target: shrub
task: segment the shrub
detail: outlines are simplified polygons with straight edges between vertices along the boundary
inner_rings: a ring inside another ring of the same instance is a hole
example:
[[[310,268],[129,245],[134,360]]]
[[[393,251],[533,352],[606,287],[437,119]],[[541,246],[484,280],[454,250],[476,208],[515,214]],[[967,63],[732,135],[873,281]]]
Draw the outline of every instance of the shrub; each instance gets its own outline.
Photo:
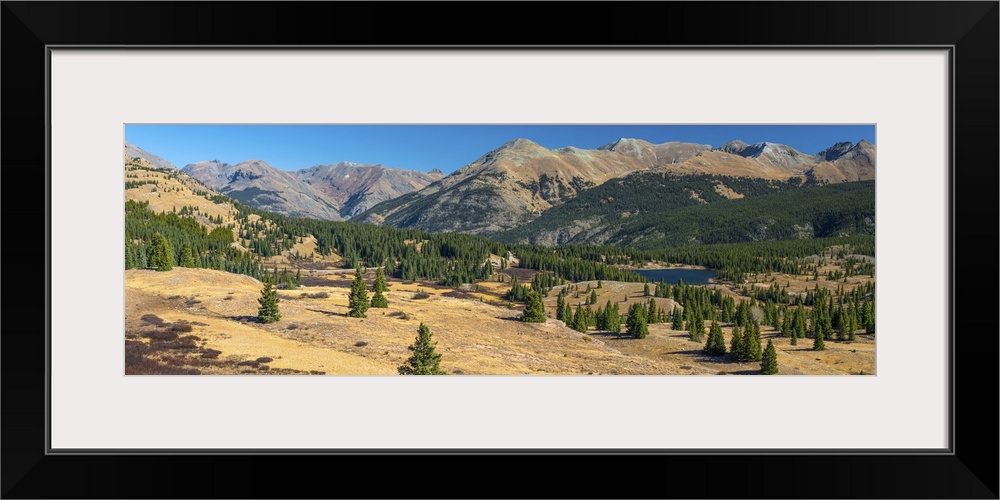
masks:
[[[266,357],[260,357],[255,360],[259,363],[268,363],[273,361],[273,358],[264,356]]]
[[[155,331],[147,333],[143,335],[147,337],[155,340],[166,341],[176,340],[178,338],[178,334],[174,332],[168,331]]]
[[[217,359],[221,352],[221,351],[213,349],[207,349],[201,352],[201,358],[212,359]]]
[[[170,328],[174,331],[179,332],[183,332],[185,333],[193,331],[193,326],[185,321],[178,321],[180,322],[173,323]]]
[[[359,347],[363,347],[368,345],[368,342],[364,341],[357,341],[354,345],[354,346]]]
[[[146,314],[141,317],[142,321],[147,324],[160,327],[166,325],[163,319],[153,314]]]

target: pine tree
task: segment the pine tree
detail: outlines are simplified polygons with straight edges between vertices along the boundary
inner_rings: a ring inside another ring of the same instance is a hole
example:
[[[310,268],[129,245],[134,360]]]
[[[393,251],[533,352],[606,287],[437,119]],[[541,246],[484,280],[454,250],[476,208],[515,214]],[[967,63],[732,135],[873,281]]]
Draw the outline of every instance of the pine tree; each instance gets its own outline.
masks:
[[[733,360],[741,363],[747,359],[746,346],[743,336],[738,326],[734,326],[732,330],[732,336],[730,346],[730,355]]]
[[[619,306],[617,302],[612,305],[612,313],[608,315],[608,330],[616,334],[620,334],[621,328],[621,316]]]
[[[681,310],[679,306],[675,304],[672,310],[672,323],[671,328],[674,330],[681,330],[683,326],[683,316]]]
[[[258,313],[258,320],[263,323],[270,323],[279,321],[281,317],[278,305],[279,303],[277,292],[270,280],[264,280],[264,287],[261,292],[261,296],[258,300],[260,305]]]
[[[543,303],[540,295],[535,291],[529,291],[525,301],[525,308],[522,315],[522,322],[541,323],[546,321]]]
[[[374,295],[371,300],[371,308],[388,308],[388,303],[384,293],[388,289],[382,267],[379,267],[377,271],[376,280],[373,286]]]
[[[743,342],[746,346],[747,361],[761,361],[762,355],[760,332],[760,328],[759,323],[754,319],[749,326],[745,330]]]
[[[590,295],[589,297],[588,304],[596,304],[597,302],[597,295],[596,290],[592,290]]]
[[[710,355],[721,355],[726,353],[726,349],[723,330],[717,321],[713,321],[711,325],[705,349],[705,352]]]
[[[428,328],[424,323],[420,323],[417,336],[414,343],[407,348],[413,352],[406,365],[399,366],[397,370],[400,375],[446,375],[447,373],[439,367],[441,355],[435,352],[436,342],[432,340],[432,335]]]
[[[866,334],[871,334],[875,333],[875,319],[874,302],[868,302],[865,307],[867,312],[864,326]]]
[[[366,318],[366,312],[370,305],[367,293],[365,280],[363,276],[361,267],[357,267],[355,278],[352,284],[351,291],[349,297],[349,311],[348,316],[358,318]]]
[[[185,240],[181,250],[180,263],[180,267],[193,268],[197,266],[193,257],[192,247],[190,241]]]
[[[643,296],[650,296],[650,288],[648,283],[644,283],[643,292]]]
[[[824,336],[821,331],[814,339],[813,346],[813,350],[820,351],[825,349]]]
[[[159,233],[155,233],[152,237],[148,249],[148,262],[150,267],[154,267],[159,271],[168,271],[172,269],[174,264],[174,258],[172,246],[165,236]]]
[[[762,355],[761,366],[762,373],[766,375],[770,375],[778,373],[778,368],[776,350],[771,339],[768,339],[767,345]]]
[[[566,304],[565,301],[564,296],[561,292],[557,297],[557,301],[556,310],[557,319],[562,321],[568,324],[569,319],[565,316],[564,312]]]
[[[573,329],[577,331],[582,333],[587,331],[588,324],[584,309],[582,306],[578,306],[574,314],[572,324],[573,322]]]
[[[689,340],[696,342],[701,342],[704,335],[704,323],[700,316],[700,312],[692,313],[692,319],[688,322]]]
[[[633,303],[629,310],[629,313],[626,322],[627,333],[636,338],[642,339],[649,335],[646,316],[646,308],[639,302]]]

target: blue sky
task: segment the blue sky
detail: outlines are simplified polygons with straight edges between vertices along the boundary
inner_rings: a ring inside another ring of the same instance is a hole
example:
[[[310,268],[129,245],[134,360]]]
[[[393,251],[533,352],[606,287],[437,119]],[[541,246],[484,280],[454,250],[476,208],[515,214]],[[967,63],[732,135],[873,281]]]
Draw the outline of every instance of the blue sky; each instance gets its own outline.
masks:
[[[262,160],[278,169],[291,170],[344,161],[363,163],[380,163],[390,167],[426,171],[436,168],[447,174],[472,162],[487,152],[515,138],[527,138],[549,149],[573,146],[584,149],[593,149],[623,137],[641,139],[654,143],[677,141],[709,144],[716,147],[735,138],[750,143],[765,141],[786,144],[806,154],[814,154],[837,142],[866,140],[875,144],[875,125],[125,125],[125,139],[150,153],[161,156],[178,167],[204,160],[217,160],[227,163],[237,163],[247,160]]]

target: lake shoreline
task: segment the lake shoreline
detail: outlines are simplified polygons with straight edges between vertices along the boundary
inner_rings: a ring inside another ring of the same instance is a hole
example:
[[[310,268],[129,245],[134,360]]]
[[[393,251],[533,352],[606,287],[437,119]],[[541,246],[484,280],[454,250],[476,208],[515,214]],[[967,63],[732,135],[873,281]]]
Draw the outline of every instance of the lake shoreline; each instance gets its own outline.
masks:
[[[649,282],[657,282],[662,281],[668,284],[674,284],[681,280],[684,284],[699,285],[709,285],[715,283],[716,271],[711,269],[699,268],[662,268],[656,269],[648,268],[632,270],[642,276]]]
[[[630,266],[626,266],[623,268],[634,271],[641,270],[667,270],[676,269],[699,270],[711,270],[711,268],[696,265],[684,264],[678,264],[653,262],[654,263],[646,263],[643,267]]]

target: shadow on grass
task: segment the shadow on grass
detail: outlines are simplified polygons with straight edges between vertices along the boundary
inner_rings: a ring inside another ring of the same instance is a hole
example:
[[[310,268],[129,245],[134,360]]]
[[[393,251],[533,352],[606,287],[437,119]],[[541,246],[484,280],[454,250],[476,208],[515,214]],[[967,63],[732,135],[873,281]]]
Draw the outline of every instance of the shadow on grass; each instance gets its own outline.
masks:
[[[307,311],[309,311],[323,314],[328,316],[332,316],[345,317],[348,315],[344,313],[339,313],[330,311],[315,309],[306,308]]]
[[[235,315],[231,316],[225,316],[226,319],[243,323],[255,323],[259,322],[257,316],[243,315]]]
[[[728,372],[728,374],[733,375],[764,375],[760,369],[748,369],[746,370],[741,370],[732,372]]]

